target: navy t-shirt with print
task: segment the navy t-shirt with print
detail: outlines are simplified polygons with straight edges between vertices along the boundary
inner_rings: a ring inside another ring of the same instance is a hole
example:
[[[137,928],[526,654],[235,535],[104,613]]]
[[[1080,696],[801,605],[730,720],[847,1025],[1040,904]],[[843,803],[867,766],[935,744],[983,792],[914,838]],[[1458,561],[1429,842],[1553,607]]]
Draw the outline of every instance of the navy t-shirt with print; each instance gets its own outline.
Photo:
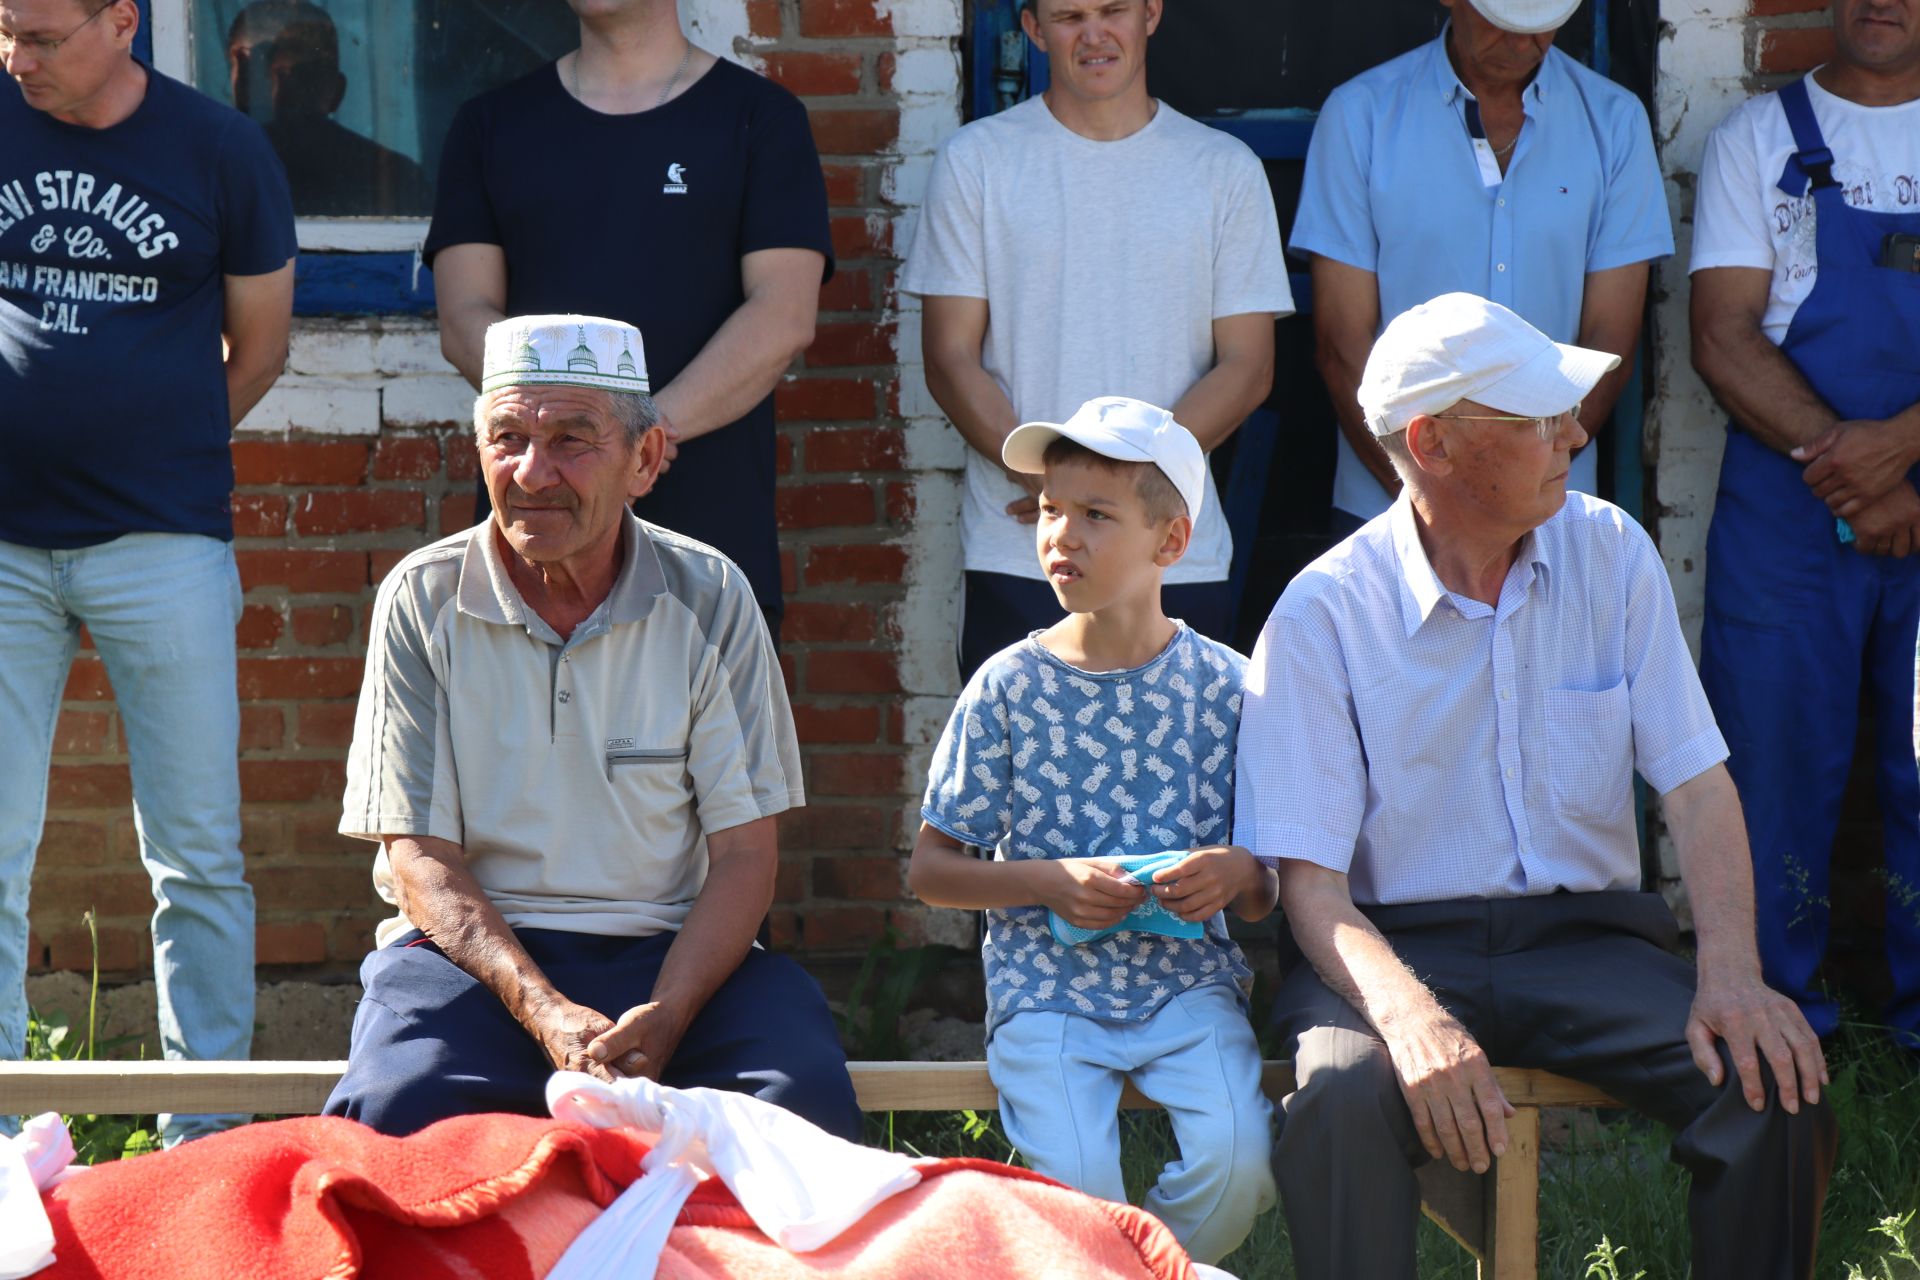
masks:
[[[499,245],[508,263],[506,314],[579,313],[623,320],[640,328],[652,388],[662,389],[687,366],[744,300],[740,261],[746,253],[773,248],[812,248],[832,258],[823,178],[804,108],[790,92],[723,58],[676,99],[654,110],[616,116],[593,111],[567,93],[553,64],[463,105],[449,130],[425,257],[466,242]],[[678,458],[636,510],[643,518],[717,547],[740,565],[764,608],[779,608],[780,578],[774,513],[775,453],[772,395],[737,422],[681,445]]]
[[[0,447],[6,458],[7,501],[0,504],[0,541],[50,549],[83,548],[134,532],[173,532],[232,538],[230,423],[223,357],[224,277],[270,274],[296,255],[292,207],[283,168],[256,122],[149,68],[146,96],[128,119],[103,130],[67,124],[29,106],[11,79],[0,84]]]

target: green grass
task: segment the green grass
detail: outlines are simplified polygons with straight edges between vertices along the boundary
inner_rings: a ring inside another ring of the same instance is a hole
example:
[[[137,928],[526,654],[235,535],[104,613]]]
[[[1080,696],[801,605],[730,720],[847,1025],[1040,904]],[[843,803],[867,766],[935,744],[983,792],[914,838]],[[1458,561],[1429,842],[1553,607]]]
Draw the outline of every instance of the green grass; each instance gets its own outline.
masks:
[[[1920,1060],[1895,1049],[1876,1027],[1850,1023],[1830,1050],[1831,1097],[1840,1127],[1839,1152],[1824,1212],[1818,1275],[1839,1280],[1920,1280],[1920,1094]],[[1540,1275],[1551,1280],[1681,1280],[1690,1272],[1685,1173],[1666,1158],[1672,1134],[1660,1125],[1613,1111],[1542,1160]],[[962,1113],[870,1117],[869,1141],[911,1154],[1016,1160],[994,1114]],[[1123,1115],[1123,1168],[1135,1203],[1175,1150],[1166,1117],[1155,1111]],[[1291,1280],[1294,1274],[1285,1225],[1277,1208],[1259,1218],[1248,1241],[1220,1264],[1244,1280]],[[1477,1274],[1469,1256],[1424,1217],[1417,1237],[1422,1280],[1471,1280]]]

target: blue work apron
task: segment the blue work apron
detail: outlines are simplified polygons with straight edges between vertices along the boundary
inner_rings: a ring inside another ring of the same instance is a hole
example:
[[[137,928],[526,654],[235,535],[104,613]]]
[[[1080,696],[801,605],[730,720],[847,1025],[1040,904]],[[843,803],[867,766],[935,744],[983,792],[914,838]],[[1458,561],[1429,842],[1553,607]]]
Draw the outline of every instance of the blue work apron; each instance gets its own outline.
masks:
[[[1760,950],[1767,982],[1796,999],[1822,1036],[1837,1027],[1838,1006],[1815,985],[1828,934],[1830,855],[1854,755],[1863,680],[1875,706],[1877,786],[1884,818],[1887,875],[1887,947],[1895,990],[1886,1020],[1907,1034],[1920,1033],[1920,785],[1912,733],[1917,631],[1920,627],[1920,553],[1903,559],[1863,555],[1839,540],[1833,515],[1803,482],[1803,467],[1731,425],[1708,542],[1701,677],[1725,737],[1752,844]],[[1801,80],[1779,91],[1797,149],[1778,185],[1795,198],[1811,189],[1816,217],[1816,283],[1792,320],[1781,349],[1841,420],[1888,418],[1920,400],[1920,275],[1880,266],[1883,242],[1891,232],[1920,234],[1920,213],[1877,213],[1848,206],[1831,175],[1832,160]]]

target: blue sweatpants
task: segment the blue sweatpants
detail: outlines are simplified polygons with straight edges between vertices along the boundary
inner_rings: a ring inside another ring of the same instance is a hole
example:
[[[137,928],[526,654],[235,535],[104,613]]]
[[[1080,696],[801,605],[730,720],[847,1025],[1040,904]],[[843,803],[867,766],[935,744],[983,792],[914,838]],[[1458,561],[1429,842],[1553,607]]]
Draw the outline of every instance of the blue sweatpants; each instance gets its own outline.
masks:
[[[364,995],[355,1017],[348,1070],[327,1103],[326,1113],[360,1120],[384,1134],[406,1135],[444,1118],[483,1111],[545,1115],[544,1086],[554,1069],[544,1052],[495,996],[416,930],[371,953],[361,967]],[[863,1123],[834,1024],[819,986],[793,960],[754,948],[693,1020],[661,1079],[678,1088],[709,1087],[745,1092],[787,1108],[837,1136],[859,1141]],[[649,999],[674,933],[638,938],[605,937],[551,930],[519,929],[515,935],[554,985],[569,998],[612,1018]]]
[[[1145,1196],[1144,1207],[1160,1219],[1196,1262],[1215,1263],[1245,1241],[1258,1214],[1274,1203],[1271,1166],[1272,1110],[1261,1088],[1261,1060],[1257,1042],[1237,992],[1220,984],[1177,992],[1145,1021],[1118,1024],[1055,1010],[1018,1011],[996,1028],[986,1050],[990,1076],[1000,1093],[1001,1119],[1009,1139],[1035,1170],[1093,1196],[1124,1203],[1118,1109],[1127,1080],[1167,1110],[1180,1150]]]

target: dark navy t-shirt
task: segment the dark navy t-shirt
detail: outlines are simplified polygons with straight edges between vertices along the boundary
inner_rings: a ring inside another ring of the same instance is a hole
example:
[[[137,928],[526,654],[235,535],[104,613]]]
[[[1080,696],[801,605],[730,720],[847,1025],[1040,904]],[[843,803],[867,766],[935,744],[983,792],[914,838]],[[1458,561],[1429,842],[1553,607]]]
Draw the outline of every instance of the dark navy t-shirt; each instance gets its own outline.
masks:
[[[231,539],[230,419],[222,351],[223,277],[270,274],[296,255],[293,214],[284,172],[257,123],[149,68],[146,96],[129,118],[105,130],[69,125],[29,106],[11,79],[0,84],[0,447],[8,496],[0,506],[0,540],[43,548],[89,547],[135,531],[190,533]]]
[[[678,375],[744,300],[740,264],[743,254],[771,248],[810,248],[832,257],[822,173],[804,107],[788,91],[724,58],[677,98],[655,110],[623,115],[596,113],[566,93],[553,64],[463,105],[451,126],[442,161],[435,211],[424,251],[428,261],[445,246],[479,242],[502,246],[508,267],[507,315],[578,313],[624,320],[641,330],[651,385],[657,391]],[[780,580],[774,510],[775,456],[772,395],[738,421],[685,444],[668,472],[635,509],[644,518],[715,546],[741,566],[764,609],[779,610]]]

